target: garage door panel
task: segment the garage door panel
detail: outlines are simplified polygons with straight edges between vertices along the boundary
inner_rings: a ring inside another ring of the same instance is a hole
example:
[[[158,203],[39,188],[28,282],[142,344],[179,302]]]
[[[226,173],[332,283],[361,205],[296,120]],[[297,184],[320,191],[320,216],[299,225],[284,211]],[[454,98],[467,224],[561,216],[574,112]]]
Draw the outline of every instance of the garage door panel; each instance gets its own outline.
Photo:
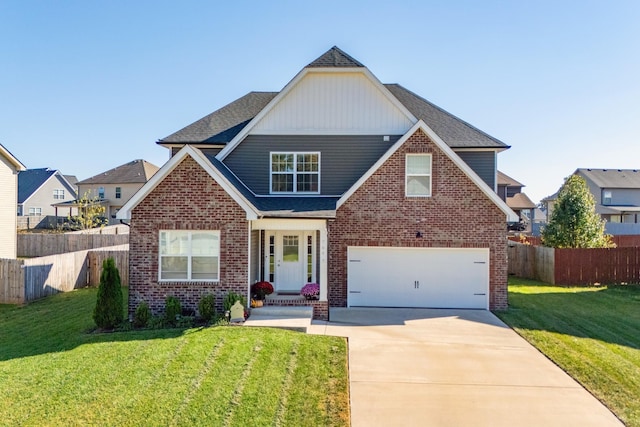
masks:
[[[348,306],[420,307],[447,308],[488,308],[488,249],[446,248],[401,248],[379,247],[348,247]]]

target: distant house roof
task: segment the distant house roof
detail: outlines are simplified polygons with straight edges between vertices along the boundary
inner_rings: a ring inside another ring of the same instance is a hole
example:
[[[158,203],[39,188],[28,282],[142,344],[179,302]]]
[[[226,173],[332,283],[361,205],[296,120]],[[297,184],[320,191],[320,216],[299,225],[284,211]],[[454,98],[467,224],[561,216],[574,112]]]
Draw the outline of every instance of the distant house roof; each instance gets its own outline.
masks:
[[[500,171],[498,171],[497,174],[497,182],[499,186],[520,187],[524,187],[524,185]]]
[[[601,188],[640,189],[640,171],[636,169],[602,169],[578,168],[575,173],[580,174],[590,179],[594,183]]]
[[[77,185],[96,184],[115,184],[138,183],[146,183],[158,170],[160,168],[142,159],[137,159],[84,180],[78,182]]]
[[[277,96],[279,92],[251,92],[174,133],[159,140],[157,144],[200,144],[223,145],[229,142],[263,109]],[[418,119],[422,119],[450,148],[475,148],[508,149],[508,145],[471,125],[398,84],[385,84],[384,87],[412,114]],[[335,46],[304,68],[364,68],[362,64]]]
[[[27,169],[18,173],[18,202],[19,204],[23,203],[52,176],[56,173],[56,170],[52,170],[47,168],[41,168],[39,169]]]
[[[7,159],[18,171],[26,170],[26,167],[5,147],[1,144],[0,145],[0,155],[1,155]]]
[[[66,180],[73,186],[76,186],[79,180],[78,179],[75,175],[63,175]]]
[[[507,197],[506,201],[507,205],[512,209],[518,210],[525,209],[532,209],[536,207],[536,204],[530,200],[528,196],[524,193],[518,193],[511,197]]]
[[[21,204],[26,202],[28,198],[32,196],[39,188],[55,175],[59,175],[58,176],[67,189],[72,191],[73,197],[75,197],[75,189],[68,179],[58,171],[47,168],[40,168],[36,169],[27,169],[18,173],[18,203]]]

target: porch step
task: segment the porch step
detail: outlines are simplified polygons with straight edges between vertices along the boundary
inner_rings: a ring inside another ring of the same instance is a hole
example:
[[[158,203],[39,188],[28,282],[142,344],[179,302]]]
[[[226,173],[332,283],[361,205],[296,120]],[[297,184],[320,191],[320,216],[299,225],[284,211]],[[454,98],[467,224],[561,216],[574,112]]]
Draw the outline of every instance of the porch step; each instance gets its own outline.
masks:
[[[313,307],[270,306],[265,306],[258,308],[252,308],[250,317],[244,322],[244,326],[262,327],[268,327],[292,330],[306,333],[307,329],[310,325],[313,314]]]

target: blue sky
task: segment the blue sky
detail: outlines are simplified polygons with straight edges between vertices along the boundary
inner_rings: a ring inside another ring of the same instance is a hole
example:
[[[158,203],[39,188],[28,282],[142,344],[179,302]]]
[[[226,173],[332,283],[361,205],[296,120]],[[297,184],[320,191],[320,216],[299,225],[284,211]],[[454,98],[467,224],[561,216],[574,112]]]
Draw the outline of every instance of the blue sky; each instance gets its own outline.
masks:
[[[168,158],[168,152],[154,143],[252,90],[278,91],[304,66],[335,44],[364,64],[384,83],[399,83],[513,147],[499,155],[499,169],[526,185],[525,191],[535,201],[554,192],[575,168],[640,168],[638,126],[640,122],[640,1],[332,1],[134,1],[0,1],[0,142],[29,168],[49,167],[84,179],[139,157],[161,166]]]

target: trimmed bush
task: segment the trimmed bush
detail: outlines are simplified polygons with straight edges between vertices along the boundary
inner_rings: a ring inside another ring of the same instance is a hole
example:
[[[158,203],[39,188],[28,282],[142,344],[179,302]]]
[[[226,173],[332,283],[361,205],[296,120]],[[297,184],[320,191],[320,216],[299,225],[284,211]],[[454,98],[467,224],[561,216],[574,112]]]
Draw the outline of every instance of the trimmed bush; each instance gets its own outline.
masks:
[[[216,314],[215,302],[215,298],[213,294],[208,294],[203,296],[199,302],[198,307],[199,312],[200,316],[203,320],[207,322],[211,321]]]
[[[140,328],[148,327],[147,326],[151,317],[151,312],[148,304],[143,301],[137,306],[134,316],[134,326]]]
[[[165,320],[168,325],[175,326],[180,317],[182,312],[181,305],[180,301],[176,297],[172,296],[167,296],[165,302]]]
[[[123,297],[119,272],[115,265],[114,258],[107,258],[103,263],[96,303],[93,315],[93,319],[98,327],[104,329],[112,329],[122,323],[123,319]]]

